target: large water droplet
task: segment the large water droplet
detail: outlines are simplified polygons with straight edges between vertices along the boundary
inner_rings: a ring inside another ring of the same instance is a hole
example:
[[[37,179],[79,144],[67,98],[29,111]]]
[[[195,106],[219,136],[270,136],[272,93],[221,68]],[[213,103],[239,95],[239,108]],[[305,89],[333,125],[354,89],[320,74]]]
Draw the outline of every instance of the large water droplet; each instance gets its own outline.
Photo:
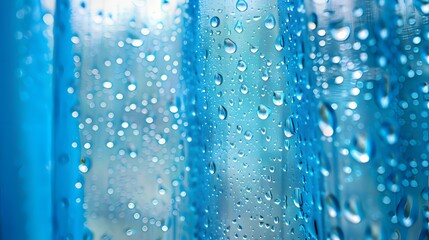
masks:
[[[248,6],[247,2],[244,0],[238,0],[236,4],[237,11],[238,9],[241,12],[243,12],[247,10]]]
[[[260,119],[264,120],[268,118],[271,112],[271,109],[266,106],[262,104],[258,106],[258,109],[257,114]]]
[[[227,117],[227,111],[225,107],[221,105],[220,107],[219,105],[218,111],[219,117],[221,120],[225,120]]]
[[[224,41],[224,49],[227,53],[231,54],[236,52],[237,48],[237,47],[234,41],[233,42],[230,38],[226,38]]]
[[[414,0],[414,4],[416,9],[420,12],[421,15],[429,15],[429,1],[427,0]]]
[[[275,27],[276,23],[276,21],[273,15],[271,14],[269,14],[266,19],[265,18],[264,24],[267,29],[273,29]]]
[[[336,126],[336,116],[334,111],[330,105],[326,103],[321,103],[319,106],[319,119],[318,124],[321,131],[323,135],[327,137],[331,137],[334,133]]]
[[[243,30],[243,25],[241,20],[238,20],[235,25],[234,30],[238,33],[239,33],[243,32],[244,28]]]
[[[372,139],[368,134],[364,134],[360,133],[355,136],[352,141],[351,146],[350,153],[352,158],[357,161],[363,163],[367,163],[374,156],[375,152],[375,147],[374,143]]]
[[[344,41],[348,39],[350,35],[351,31],[350,27],[348,25],[344,25],[342,21],[335,21],[330,24],[330,31],[332,35],[333,38],[338,41]]]
[[[399,223],[402,225],[406,227],[411,227],[415,222],[417,220],[419,208],[418,203],[412,196],[407,195],[402,198],[399,203],[396,209],[396,214],[398,218]]]
[[[218,27],[220,23],[220,21],[219,17],[215,16],[211,18],[210,21],[210,25],[214,28]]]
[[[326,197],[326,204],[328,215],[333,218],[336,218],[340,213],[340,209],[338,201],[334,195],[332,194],[328,194]]]
[[[291,116],[286,119],[284,127],[284,133],[287,138],[289,138],[293,136],[296,132],[296,129],[294,121],[292,116]]]
[[[220,74],[218,73],[214,75],[214,80],[216,85],[220,86],[223,82],[223,76]]]
[[[243,60],[239,60],[239,61],[237,65],[237,69],[242,72],[243,72],[247,69],[247,65]]]
[[[350,222],[356,224],[360,223],[361,222],[363,218],[363,214],[362,209],[359,202],[356,198],[351,198],[345,203],[344,214],[345,218]]]

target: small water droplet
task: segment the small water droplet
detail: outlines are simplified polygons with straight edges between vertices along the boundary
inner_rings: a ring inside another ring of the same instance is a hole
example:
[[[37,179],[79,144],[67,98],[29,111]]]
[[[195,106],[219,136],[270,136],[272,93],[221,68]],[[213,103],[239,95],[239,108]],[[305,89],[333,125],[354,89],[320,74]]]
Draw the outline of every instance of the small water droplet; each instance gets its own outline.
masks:
[[[218,73],[214,75],[214,80],[216,85],[219,86],[223,83],[223,76],[220,74]]]
[[[407,196],[402,197],[396,209],[396,214],[398,218],[399,223],[405,227],[411,227],[415,222],[417,220],[419,208],[418,203],[412,196],[407,195]]]
[[[236,52],[237,48],[237,47],[234,41],[233,42],[230,38],[226,38],[224,41],[224,49],[227,53],[232,54]]]
[[[237,11],[238,9],[241,12],[243,12],[247,10],[248,6],[247,2],[244,0],[238,0],[236,4]]]
[[[336,116],[334,111],[330,105],[326,103],[321,103],[319,106],[319,119],[318,124],[321,131],[324,136],[329,137],[330,137],[334,134],[336,126]]]
[[[302,194],[302,190],[299,188],[295,188],[293,201],[294,205],[298,208],[301,208],[303,205],[304,204]]]
[[[127,236],[131,236],[135,234],[135,230],[131,229],[127,229],[125,233]]]
[[[261,104],[261,105],[258,106],[258,109],[257,114],[260,119],[264,120],[268,118],[271,112],[271,109],[266,106]]]
[[[394,144],[396,143],[398,139],[397,132],[398,132],[396,124],[389,122],[385,121],[387,122],[382,123],[380,130],[380,135],[384,141],[385,140],[388,144]]]
[[[247,94],[248,92],[248,87],[247,86],[243,84],[243,86],[242,84],[240,90],[242,94]]]
[[[266,200],[270,201],[272,198],[272,193],[273,192],[270,191],[266,192],[265,196]]]
[[[291,116],[287,118],[284,125],[284,133],[287,138],[291,138],[296,133],[296,129],[294,121],[292,116]]]
[[[285,95],[283,91],[274,91],[273,94],[273,101],[274,105],[279,106],[283,105],[284,99],[284,97]]]
[[[423,200],[428,201],[429,199],[429,187],[427,186],[423,188],[421,192],[421,196]]]
[[[357,224],[361,222],[363,217],[362,209],[360,205],[360,204],[356,198],[352,198],[345,202],[344,215],[347,220],[352,223]]]
[[[386,108],[389,106],[391,97],[391,85],[388,77],[383,77],[383,79],[379,81],[377,90],[377,102],[380,107],[385,109]]]
[[[220,19],[216,16],[215,16],[211,18],[210,21],[210,25],[214,28],[218,27],[220,23]]]
[[[383,235],[382,234],[382,229],[381,229],[379,224],[377,223],[370,223],[372,224],[368,225],[365,231],[365,239],[368,240],[380,240],[384,239]]]
[[[319,153],[321,154],[320,159],[320,170],[323,176],[328,177],[330,175],[331,169],[331,165],[328,158],[327,157],[324,153]]]
[[[243,25],[241,20],[238,20],[235,25],[234,28],[234,30],[238,33],[239,33],[243,32],[244,28],[243,30]]]
[[[214,173],[215,175],[216,170],[216,166],[214,162],[210,162],[209,167],[209,173],[213,175]]]
[[[335,21],[330,24],[330,31],[332,35],[333,38],[338,41],[344,41],[348,39],[350,35],[351,31],[350,27],[348,25],[344,25],[342,21]]]
[[[400,177],[398,173],[395,171],[394,171],[387,177],[386,182],[387,186],[389,190],[395,193],[400,191],[401,189],[400,181]]]
[[[221,120],[225,120],[227,117],[227,111],[225,107],[221,105],[220,107],[219,105],[218,111],[219,117]]]
[[[251,140],[253,137],[253,136],[252,132],[248,130],[248,132],[247,130],[244,134],[245,139],[247,140]]]
[[[78,167],[79,171],[84,174],[88,172],[90,170],[91,162],[89,158],[81,158],[80,163]]]
[[[362,134],[360,133],[355,136],[352,141],[351,146],[350,153],[352,158],[357,161],[363,163],[367,163],[374,156],[375,152],[375,146],[373,141],[371,137],[368,136],[368,134]]]
[[[338,215],[339,217],[340,209],[339,204],[337,199],[336,198],[333,194],[328,194],[326,197],[326,204],[328,215],[333,218],[336,218]]]
[[[275,27],[276,23],[276,21],[273,15],[271,14],[269,14],[266,19],[265,18],[264,24],[267,29],[273,29]]]
[[[239,61],[237,65],[237,69],[242,72],[243,72],[247,69],[247,65],[243,60],[239,60]]]
[[[285,44],[283,35],[279,34],[275,41],[275,48],[277,51],[281,51],[284,47],[284,43]]]

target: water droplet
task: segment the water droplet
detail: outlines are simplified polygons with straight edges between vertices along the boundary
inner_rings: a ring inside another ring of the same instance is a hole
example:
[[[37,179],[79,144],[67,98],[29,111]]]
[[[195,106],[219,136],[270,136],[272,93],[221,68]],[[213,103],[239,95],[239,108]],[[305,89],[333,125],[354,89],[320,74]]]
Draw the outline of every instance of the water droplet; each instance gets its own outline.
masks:
[[[253,136],[252,132],[250,131],[246,131],[244,134],[245,139],[247,140],[251,140]]]
[[[398,132],[396,124],[389,122],[385,121],[387,122],[382,123],[380,130],[380,134],[383,140],[384,140],[389,144],[394,144],[396,143],[398,139],[397,132]]]
[[[227,111],[225,107],[221,105],[220,107],[219,105],[218,111],[219,117],[221,120],[225,120],[227,117]]]
[[[248,6],[247,2],[244,0],[238,0],[236,4],[237,11],[238,9],[241,12],[243,12],[247,10]]]
[[[237,65],[237,69],[242,72],[243,72],[247,69],[247,65],[243,60],[239,60],[239,61]]]
[[[242,94],[247,94],[248,92],[248,87],[247,86],[243,84],[243,86],[242,84],[240,90]]]
[[[265,196],[266,200],[270,201],[272,198],[272,193],[273,192],[270,191],[266,192]]]
[[[429,13],[429,1],[427,0],[414,0],[414,4],[415,8],[419,11],[421,15],[428,15]]]
[[[223,83],[223,76],[220,74],[218,73],[214,75],[214,80],[216,85],[219,86]]]
[[[321,103],[319,106],[319,119],[318,124],[321,131],[324,136],[329,137],[330,137],[334,134],[336,126],[336,116],[334,111],[330,105],[326,103]]]
[[[386,182],[387,186],[389,190],[395,193],[400,191],[401,187],[400,183],[400,179],[399,174],[395,171],[394,171],[387,177]]]
[[[264,24],[267,29],[273,29],[275,27],[276,23],[276,21],[273,15],[271,14],[269,14],[266,19],[265,18]]]
[[[371,225],[368,225],[365,231],[365,239],[368,240],[380,240],[384,239],[382,233],[382,229],[381,229],[379,224],[377,223],[371,223]]]
[[[126,233],[127,236],[131,236],[135,234],[135,230],[131,229],[127,229],[125,233]]]
[[[224,41],[224,49],[227,53],[232,54],[236,52],[237,48],[237,47],[234,41],[233,42],[230,38],[226,38]]]
[[[295,188],[293,201],[294,205],[298,208],[301,208],[302,207],[304,203],[303,201],[302,192],[300,188]]]
[[[294,121],[292,117],[293,116],[291,116],[287,118],[284,125],[284,133],[287,138],[291,138],[296,133],[296,129]]]
[[[406,227],[411,227],[415,222],[417,220],[419,208],[418,203],[413,197],[408,195],[408,196],[403,196],[399,203],[396,209],[396,214],[398,218],[399,223],[402,225]]]
[[[216,170],[216,166],[214,162],[210,162],[209,167],[209,173],[213,175],[214,173],[215,175]]]
[[[85,173],[87,173],[90,169],[91,163],[90,159],[86,158],[81,158],[80,163],[78,167],[79,171],[84,174]]]
[[[284,43],[285,44],[283,35],[279,34],[275,41],[275,48],[277,51],[281,51],[284,47]]]
[[[330,25],[330,31],[332,35],[333,38],[338,41],[344,41],[348,39],[350,35],[351,31],[350,27],[346,25],[344,25],[342,21],[335,21],[337,22],[332,22]]]
[[[251,53],[255,53],[259,51],[259,47],[251,45],[250,47],[250,51]]]
[[[326,197],[326,204],[328,215],[333,218],[339,216],[340,210],[339,204],[337,199],[336,198],[333,194],[328,194]]]
[[[351,198],[345,203],[344,214],[345,218],[350,222],[356,224],[357,224],[361,222],[363,217],[362,209],[360,205],[360,204],[356,198]]]
[[[344,238],[344,234],[340,227],[335,227],[336,228],[333,228],[331,233],[330,234],[330,238],[328,239],[335,240],[343,240]]]
[[[329,160],[325,154],[326,153],[320,153],[320,170],[322,174],[322,175],[326,177],[330,175],[331,169],[331,165]]]
[[[389,106],[391,95],[391,85],[389,80],[387,77],[383,77],[383,79],[379,81],[377,90],[377,102],[380,107],[385,109],[386,108]]]
[[[425,47],[420,50],[422,52],[420,53],[422,61],[426,64],[429,64],[429,48],[426,47],[425,49]]]
[[[423,200],[428,201],[429,199],[429,187],[427,186],[423,188],[421,192],[421,196]]]
[[[243,30],[243,25],[241,20],[238,20],[235,25],[234,30],[238,33],[239,33],[243,32],[244,28]]]
[[[261,104],[261,105],[258,106],[258,109],[257,114],[260,119],[264,120],[268,118],[271,112],[271,109],[266,106]]]
[[[352,158],[357,161],[363,163],[367,163],[374,156],[375,152],[375,146],[373,141],[371,137],[368,136],[368,134],[357,134],[353,139],[351,145],[350,153]]]
[[[216,16],[215,16],[213,17],[212,17],[210,21],[210,25],[214,28],[218,27],[220,23],[220,19]]]
[[[274,105],[279,106],[283,105],[284,99],[284,97],[285,95],[283,91],[274,91],[273,94],[273,101]]]

